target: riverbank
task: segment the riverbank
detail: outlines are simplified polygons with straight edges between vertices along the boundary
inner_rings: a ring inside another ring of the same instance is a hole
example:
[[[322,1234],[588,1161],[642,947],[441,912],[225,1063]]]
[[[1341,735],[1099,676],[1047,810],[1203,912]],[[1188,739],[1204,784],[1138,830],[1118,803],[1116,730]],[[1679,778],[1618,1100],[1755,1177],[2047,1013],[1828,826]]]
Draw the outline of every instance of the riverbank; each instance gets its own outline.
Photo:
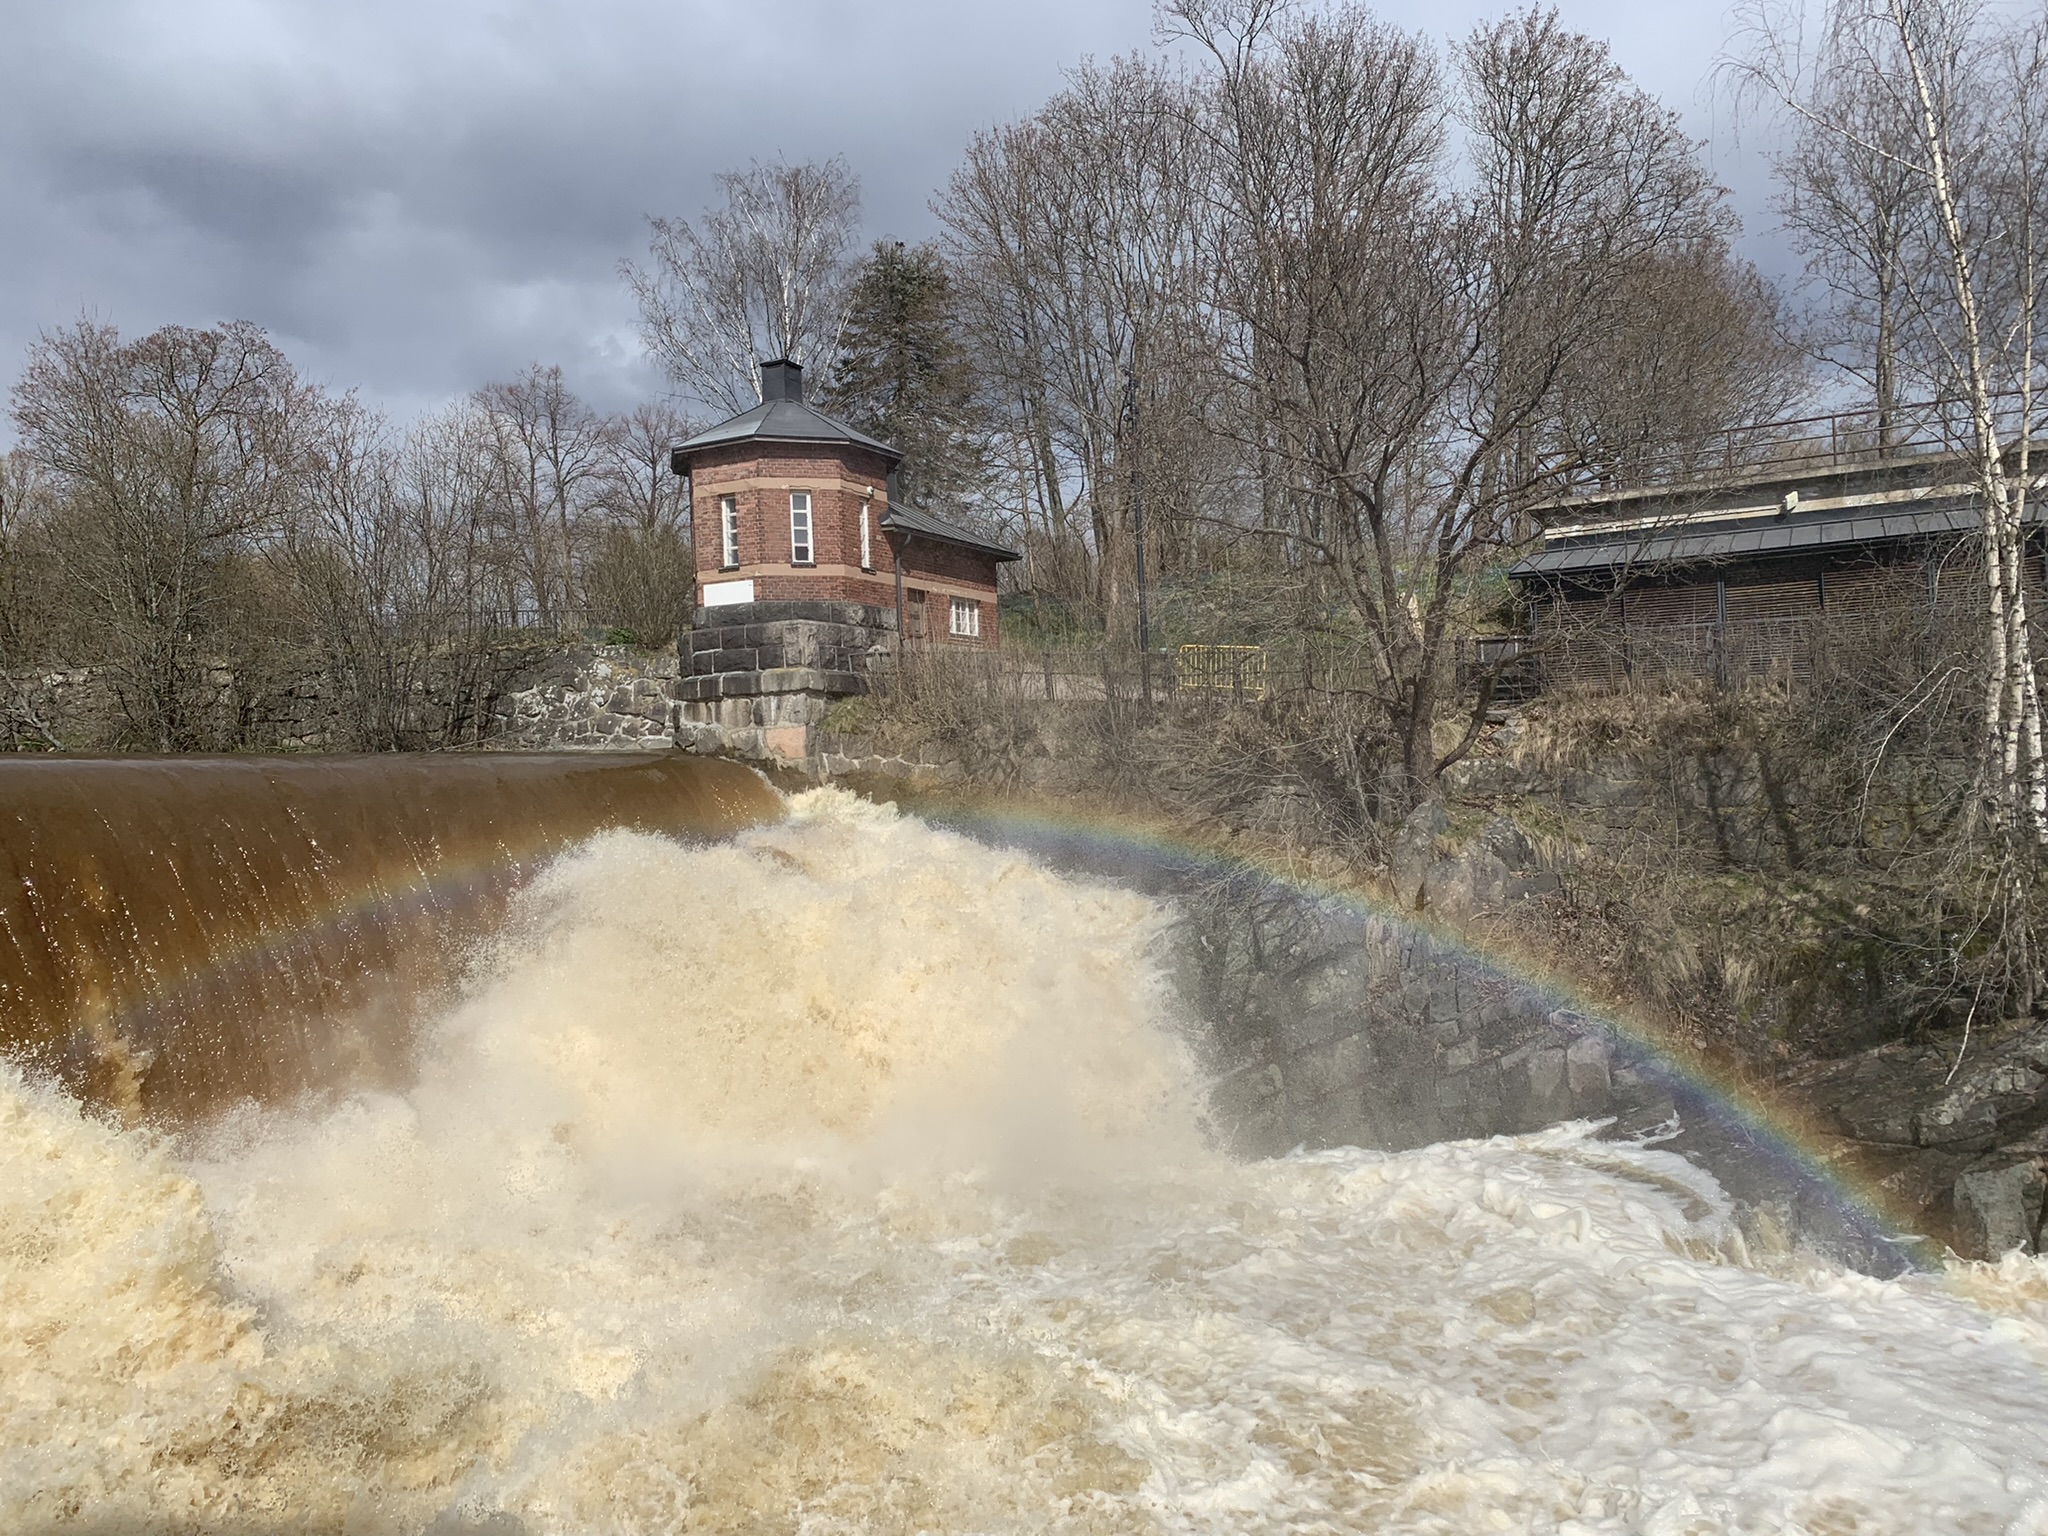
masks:
[[[1416,1145],[1432,1136],[1527,1130],[1532,1114],[1593,1113],[1639,1129],[1671,1105],[1671,1089],[1580,1044],[1590,1017],[1618,1024],[1637,1055],[1749,1106],[1783,1141],[1873,1199],[1901,1227],[1974,1258],[2039,1247],[2048,1175],[2048,1034],[2034,1020],[1973,1017],[1941,995],[1912,930],[1919,912],[1913,867],[1829,846],[1829,776],[1773,735],[1786,700],[1668,696],[1536,708],[1499,719],[1435,799],[1389,834],[1360,821],[1298,743],[1257,715],[1166,709],[1116,735],[1075,707],[988,711],[949,729],[865,699],[836,711],[818,764],[848,783],[937,817],[1094,833],[1187,852],[1200,872],[1186,878],[1211,904],[1242,870],[1263,890],[1324,893],[1382,923],[1376,936],[1257,938],[1245,912],[1221,920],[1252,963],[1206,984],[1240,1056],[1222,1063],[1313,1144]],[[1892,784],[1875,785],[1880,812],[1901,821],[1913,814]],[[1282,927],[1326,928],[1293,896]],[[1569,1086],[1576,1044],[1582,1085],[1606,1073],[1604,1094]]]

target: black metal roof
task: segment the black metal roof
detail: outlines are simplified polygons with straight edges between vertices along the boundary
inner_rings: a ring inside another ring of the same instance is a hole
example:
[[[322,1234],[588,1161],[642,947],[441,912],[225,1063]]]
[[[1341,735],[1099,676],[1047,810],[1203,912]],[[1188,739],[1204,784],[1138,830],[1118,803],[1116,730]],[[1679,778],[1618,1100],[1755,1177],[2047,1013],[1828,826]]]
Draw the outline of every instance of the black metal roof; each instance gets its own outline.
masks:
[[[994,557],[998,562],[1020,560],[1021,553],[993,542],[959,525],[925,511],[892,504],[880,520],[884,529],[900,531],[911,536],[928,538],[963,546]]]
[[[751,441],[770,441],[837,444],[859,447],[878,454],[892,464],[900,461],[903,455],[891,446],[830,417],[797,399],[771,399],[700,433],[671,450],[677,472],[681,473],[689,458],[700,451]]]
[[[1967,534],[1980,527],[1980,515],[1972,499],[1951,499],[1936,503],[1923,502],[1910,508],[1875,504],[1805,514],[1767,515],[1730,521],[1720,526],[1688,526],[1683,519],[1627,529],[1588,528],[1583,532],[1547,541],[1544,548],[1512,566],[1508,575],[1515,579],[1564,575],[1623,567],[1679,566],[1744,558],[1760,558]]]

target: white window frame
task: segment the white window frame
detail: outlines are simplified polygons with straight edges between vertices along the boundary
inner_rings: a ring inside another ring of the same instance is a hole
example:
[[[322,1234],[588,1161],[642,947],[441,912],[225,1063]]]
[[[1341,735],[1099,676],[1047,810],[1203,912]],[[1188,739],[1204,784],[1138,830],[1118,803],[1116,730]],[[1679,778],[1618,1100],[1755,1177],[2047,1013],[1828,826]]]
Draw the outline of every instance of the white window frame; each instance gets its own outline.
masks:
[[[737,569],[740,563],[739,548],[737,496],[727,495],[720,498],[721,553],[722,564],[721,569]]]
[[[860,509],[859,538],[860,542],[860,568],[865,571],[873,571],[870,523],[870,502],[862,501]]]
[[[792,491],[790,497],[791,564],[796,565],[812,565],[816,564],[815,533],[811,508],[811,494],[806,491]]]
[[[979,620],[981,604],[975,600],[955,596],[950,599],[950,634],[960,638],[979,638],[981,633]]]

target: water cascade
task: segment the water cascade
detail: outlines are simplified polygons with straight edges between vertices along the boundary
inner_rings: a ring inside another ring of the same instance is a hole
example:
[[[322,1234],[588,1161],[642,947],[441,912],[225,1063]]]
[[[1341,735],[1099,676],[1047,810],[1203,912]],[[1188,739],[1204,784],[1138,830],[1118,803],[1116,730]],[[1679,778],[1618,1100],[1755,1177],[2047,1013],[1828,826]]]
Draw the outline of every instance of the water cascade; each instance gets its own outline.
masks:
[[[404,1072],[417,1010],[453,978],[469,941],[488,930],[514,888],[553,853],[605,826],[713,837],[780,813],[776,795],[757,776],[735,764],[662,757],[505,756],[126,760],[0,759],[0,1054],[54,1072],[91,1100],[182,1122],[244,1096],[277,1103],[308,1090]]]
[[[522,881],[414,1042],[411,1070],[311,1100],[253,1099],[168,1132],[95,1115],[49,1076],[0,1068],[0,1527],[20,1531],[674,1532],[1809,1532],[2048,1532],[2048,1271],[2029,1258],[1883,1281],[1807,1259],[1750,1254],[1713,1179],[1668,1152],[1596,1140],[1585,1127],[1387,1154],[1348,1150],[1234,1161],[1209,1136],[1198,1046],[1161,966],[1163,907],[829,790],[716,844],[616,828],[586,840]]]

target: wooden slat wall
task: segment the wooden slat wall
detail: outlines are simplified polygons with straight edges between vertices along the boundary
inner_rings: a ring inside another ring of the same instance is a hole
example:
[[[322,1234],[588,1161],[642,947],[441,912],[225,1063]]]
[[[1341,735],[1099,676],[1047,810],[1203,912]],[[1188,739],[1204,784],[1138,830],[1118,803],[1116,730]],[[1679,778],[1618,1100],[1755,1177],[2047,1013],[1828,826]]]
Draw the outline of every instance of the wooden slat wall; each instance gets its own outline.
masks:
[[[1545,606],[1540,616],[1541,662],[1548,687],[1611,687],[1620,685],[1626,678],[1620,619],[1621,603],[1614,597],[1560,598]]]
[[[1715,582],[1648,587],[1629,590],[1622,599],[1625,624],[1632,630],[1675,625],[1714,624],[1718,616],[1718,600]]]
[[[1731,584],[1726,589],[1726,620],[1730,624],[1770,620],[1802,620],[1811,618],[1821,611],[1821,585],[1818,578],[1809,576],[1803,579]]]
[[[1727,676],[1810,675],[1813,663],[1814,629],[1822,610],[1822,586],[1818,575],[1803,578],[1730,584],[1726,589],[1723,667]]]
[[[1715,581],[1637,588],[1627,592],[1623,601],[1630,677],[1642,681],[1713,676],[1716,670],[1719,600]]]
[[[1854,668],[1872,646],[1892,647],[1906,642],[1932,656],[1969,648],[1981,623],[1984,599],[1981,559],[1968,540],[1932,554],[1894,550],[1895,559],[1832,567],[1819,575],[1768,580],[1730,579],[1632,587],[1623,594],[1549,599],[1532,615],[1546,687],[1611,686],[1687,676],[1714,677],[1726,681],[1755,676],[1809,677],[1821,666]],[[2048,557],[2037,543],[2025,557],[2029,621],[2048,652]],[[1938,572],[1939,598],[1930,604],[1930,575]]]

